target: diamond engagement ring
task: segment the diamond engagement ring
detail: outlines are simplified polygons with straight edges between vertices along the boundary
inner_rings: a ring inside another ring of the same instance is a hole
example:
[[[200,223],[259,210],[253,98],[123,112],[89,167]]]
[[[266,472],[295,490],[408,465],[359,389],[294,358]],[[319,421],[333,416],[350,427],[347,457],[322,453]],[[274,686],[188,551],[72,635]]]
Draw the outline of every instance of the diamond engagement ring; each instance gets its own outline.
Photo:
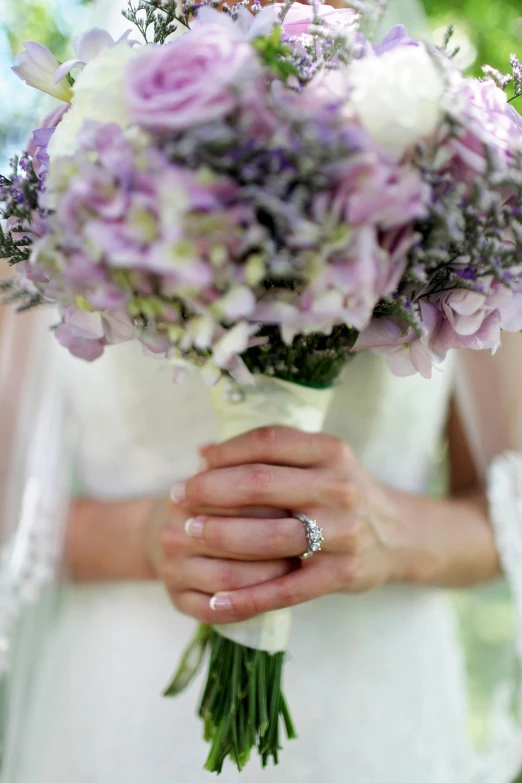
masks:
[[[323,529],[319,527],[317,521],[308,517],[305,514],[297,513],[292,516],[296,519],[301,522],[304,526],[308,543],[308,550],[301,557],[301,559],[308,559],[315,553],[321,551],[321,544],[324,540],[323,533]]]

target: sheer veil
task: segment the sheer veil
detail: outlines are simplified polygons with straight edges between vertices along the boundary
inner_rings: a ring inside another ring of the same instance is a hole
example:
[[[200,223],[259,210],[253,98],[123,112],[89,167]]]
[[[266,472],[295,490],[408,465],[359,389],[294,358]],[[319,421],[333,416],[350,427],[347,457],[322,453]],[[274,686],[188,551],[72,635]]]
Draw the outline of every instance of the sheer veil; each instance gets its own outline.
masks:
[[[65,525],[70,462],[69,437],[66,432],[66,411],[54,362],[53,337],[49,330],[49,313],[32,313],[20,317],[9,311],[3,323],[0,345],[0,684],[0,738],[1,780],[12,781],[17,752],[23,746],[19,739],[24,733],[24,707],[29,677],[45,635],[46,622],[54,594],[53,586],[58,572]]]

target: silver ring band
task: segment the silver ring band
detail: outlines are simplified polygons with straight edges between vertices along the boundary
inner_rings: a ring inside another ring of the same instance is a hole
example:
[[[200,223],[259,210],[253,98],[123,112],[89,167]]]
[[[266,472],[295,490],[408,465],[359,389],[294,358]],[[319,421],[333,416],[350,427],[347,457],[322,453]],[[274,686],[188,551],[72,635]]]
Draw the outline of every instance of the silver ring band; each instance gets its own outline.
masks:
[[[308,517],[304,514],[296,513],[292,516],[302,523],[304,527],[308,543],[308,549],[301,557],[301,559],[307,559],[317,552],[321,552],[321,544],[324,540],[323,529],[319,527],[317,521]]]

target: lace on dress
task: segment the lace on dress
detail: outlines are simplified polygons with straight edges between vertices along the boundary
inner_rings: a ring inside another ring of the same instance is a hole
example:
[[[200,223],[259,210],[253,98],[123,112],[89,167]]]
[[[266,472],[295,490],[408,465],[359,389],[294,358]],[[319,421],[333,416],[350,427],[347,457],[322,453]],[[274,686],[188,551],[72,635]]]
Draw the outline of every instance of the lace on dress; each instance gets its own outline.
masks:
[[[491,517],[503,570],[511,592],[514,617],[514,654],[517,666],[513,679],[501,682],[495,693],[490,723],[490,739],[488,749],[478,757],[474,779],[475,783],[512,783],[522,768],[522,634],[522,337],[518,334],[504,334],[502,346],[493,357],[485,352],[461,353],[457,376],[457,393],[461,415],[478,472],[487,490]]]

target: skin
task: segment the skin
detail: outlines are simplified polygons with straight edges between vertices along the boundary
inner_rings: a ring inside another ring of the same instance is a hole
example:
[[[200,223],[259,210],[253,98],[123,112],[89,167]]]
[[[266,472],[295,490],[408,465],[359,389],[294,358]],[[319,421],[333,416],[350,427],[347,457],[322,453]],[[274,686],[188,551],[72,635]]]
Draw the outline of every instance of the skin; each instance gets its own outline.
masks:
[[[258,429],[220,445],[211,445],[202,450],[202,471],[174,490],[178,502],[163,498],[108,504],[86,499],[78,501],[72,506],[66,555],[73,575],[77,580],[138,579],[162,579],[177,609],[207,623],[227,623],[250,618],[260,613],[300,603],[331,593],[361,593],[390,582],[447,587],[462,587],[486,582],[499,574],[499,564],[484,494],[476,488],[476,479],[458,417],[453,407],[448,426],[452,497],[440,500],[406,494],[381,485],[359,462],[346,443],[329,435],[310,435],[288,428]],[[317,519],[324,531],[323,551],[304,562],[298,558],[307,548],[303,526],[281,509],[297,509]]]

